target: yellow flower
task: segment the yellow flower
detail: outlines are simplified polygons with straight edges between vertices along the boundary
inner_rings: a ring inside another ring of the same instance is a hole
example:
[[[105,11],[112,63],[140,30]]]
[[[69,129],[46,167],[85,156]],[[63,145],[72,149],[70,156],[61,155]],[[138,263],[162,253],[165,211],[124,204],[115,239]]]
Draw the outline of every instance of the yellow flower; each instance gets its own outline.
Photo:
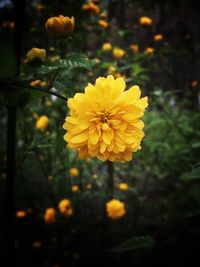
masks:
[[[64,15],[60,15],[57,17],[52,17],[47,20],[45,25],[47,33],[52,37],[56,38],[65,37],[71,35],[74,29],[75,23],[73,15],[71,18],[67,17],[62,16]]]
[[[102,46],[102,51],[106,52],[111,50],[112,49],[112,45],[111,44],[107,42],[108,43],[104,43]]]
[[[75,177],[79,175],[79,170],[76,168],[72,168],[69,170],[70,176]]]
[[[32,86],[39,86],[43,87],[47,85],[47,83],[40,80],[36,80],[34,81],[33,81],[29,84]]]
[[[113,51],[113,55],[116,59],[120,59],[121,58],[125,55],[125,51],[119,48],[114,48]]]
[[[36,122],[36,126],[35,124],[36,129],[44,131],[42,130],[45,130],[47,128],[49,120],[47,116],[45,115],[43,115],[40,117],[39,118]]]
[[[33,48],[30,50],[29,50],[26,56],[26,59],[27,61],[31,61],[35,59],[40,59],[38,60],[45,61],[46,59],[46,51],[45,49]]]
[[[197,87],[199,83],[198,80],[192,80],[191,84],[192,88],[193,88]]]
[[[64,199],[60,201],[59,206],[60,213],[65,216],[67,216],[67,217],[72,215],[73,214],[73,210],[71,206],[71,201],[68,199]]]
[[[123,217],[125,214],[126,213],[125,206],[124,202],[114,199],[110,200],[110,201],[106,203],[106,208],[108,217],[112,218],[113,219],[117,219]]]
[[[153,39],[154,37],[154,41],[157,41],[158,42],[162,40],[163,39],[163,35],[161,34],[158,34],[154,35]]]
[[[148,26],[152,24],[152,19],[150,17],[144,16],[140,18],[139,22],[141,25]]]
[[[139,87],[135,85],[128,90],[124,91],[126,85],[123,78],[114,79],[114,78],[111,74],[105,78],[101,77],[97,79],[95,85],[89,84],[85,89],[85,93],[76,93],[74,97],[68,100],[68,106],[70,110],[70,115],[67,117],[63,127],[67,132],[64,136],[65,141],[68,142],[68,147],[77,151],[81,159],[96,157],[101,160],[119,161],[122,162],[132,160],[132,153],[140,149],[141,148],[140,144],[144,135],[143,131],[144,123],[139,119],[143,116],[144,111],[147,106],[147,97],[140,98],[141,92]]]
[[[126,183],[119,183],[118,188],[123,191],[129,190],[128,189],[128,184]]]
[[[107,13],[106,12],[102,12],[100,15],[101,18],[103,19],[107,18]]]
[[[16,217],[19,218],[25,218],[27,214],[28,213],[24,210],[18,210],[16,213]]]
[[[108,74],[114,74],[116,72],[116,68],[113,66],[109,66],[108,70]]]
[[[87,184],[86,187],[87,189],[91,189],[92,188],[92,184]]]
[[[45,222],[49,224],[54,223],[56,218],[55,219],[56,213],[56,212],[54,208],[50,208],[46,209],[44,216],[44,218]]]
[[[98,177],[98,175],[97,174],[93,174],[92,177],[92,179],[96,180]]]
[[[60,59],[60,56],[58,55],[53,56],[49,57],[49,60],[53,63],[54,63]]]
[[[151,55],[154,53],[154,48],[150,47],[147,47],[144,52],[146,53],[144,54]]]
[[[131,44],[130,47],[132,51],[132,52],[137,53],[139,50],[139,46],[136,44]]]
[[[72,192],[76,192],[79,191],[79,186],[77,185],[73,185],[71,188]]]
[[[101,20],[98,21],[98,25],[103,28],[107,28],[109,25],[107,21],[101,19]]]
[[[95,15],[99,14],[100,12],[100,8],[96,5],[94,3],[90,2],[90,3],[82,5],[82,9],[84,10],[88,10],[89,11]]]

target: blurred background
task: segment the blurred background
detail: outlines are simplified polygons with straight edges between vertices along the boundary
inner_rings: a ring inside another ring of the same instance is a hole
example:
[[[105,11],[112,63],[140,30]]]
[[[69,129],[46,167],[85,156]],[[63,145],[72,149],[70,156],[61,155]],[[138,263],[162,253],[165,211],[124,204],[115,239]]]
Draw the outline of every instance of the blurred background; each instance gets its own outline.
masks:
[[[18,267],[53,267],[76,266],[84,264],[128,264],[132,266],[191,266],[193,262],[199,261],[200,235],[200,99],[200,22],[198,3],[192,0],[166,1],[156,0],[108,0],[78,1],[68,0],[18,1],[0,0],[0,7],[0,128],[0,250],[1,258],[5,257],[8,267],[14,258]],[[67,149],[63,136],[65,132],[62,127],[68,112],[66,102],[55,94],[59,94],[65,98],[73,97],[76,92],[83,92],[88,82],[94,83],[95,79],[109,74],[125,79],[128,88],[135,84],[140,86],[143,95],[149,97],[149,106],[144,116],[145,134],[141,150],[134,153],[132,161],[125,163],[114,163],[112,171],[107,163],[95,159],[79,160],[76,153]],[[59,15],[74,17],[75,25],[73,33],[66,41],[50,38],[44,26],[48,18]],[[121,201],[125,208],[124,214],[120,218],[116,219],[109,215],[106,204],[113,198]],[[33,61],[27,53],[34,47],[46,50],[45,63],[41,55]],[[60,75],[55,75],[56,71],[62,69]],[[110,187],[111,178],[114,184]]]

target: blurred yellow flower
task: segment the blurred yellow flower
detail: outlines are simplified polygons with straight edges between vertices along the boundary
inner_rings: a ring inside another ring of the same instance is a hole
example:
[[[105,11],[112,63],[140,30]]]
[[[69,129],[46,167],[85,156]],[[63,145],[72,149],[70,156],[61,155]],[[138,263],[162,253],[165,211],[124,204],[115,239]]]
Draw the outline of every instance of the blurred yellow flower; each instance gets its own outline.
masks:
[[[46,115],[42,115],[42,117],[41,115],[37,121],[36,122],[36,126],[35,124],[36,129],[44,131],[42,130],[45,130],[47,128],[49,120],[47,116]]]
[[[69,170],[70,176],[75,177],[79,175],[79,170],[76,168],[70,168]]]
[[[122,49],[118,48],[114,48],[113,51],[113,55],[116,59],[120,59],[121,58],[125,55],[125,51]]]
[[[93,188],[92,187],[92,184],[86,184],[86,188],[89,189]]]
[[[35,7],[38,12],[44,11],[46,9],[46,5],[40,4],[36,4]]]
[[[108,74],[113,74],[117,71],[116,70],[115,66],[109,66],[108,70]]]
[[[144,16],[139,19],[139,23],[142,25],[147,26],[152,24],[152,19],[150,17]]]
[[[199,82],[198,80],[192,80],[191,84],[192,88],[194,88],[198,86]]]
[[[103,28],[107,28],[109,26],[108,22],[102,19],[98,21],[98,25]]]
[[[68,131],[64,136],[65,141],[68,142],[68,147],[77,151],[81,159],[96,157],[101,160],[119,161],[122,162],[132,160],[132,153],[140,149],[141,149],[140,143],[144,135],[143,130],[144,124],[140,119],[144,114],[145,109],[147,106],[147,97],[140,98],[141,94],[140,88],[136,85],[125,91],[126,84],[123,78],[114,79],[114,78],[111,74],[105,78],[100,76],[96,81],[95,85],[89,84],[85,89],[85,93],[76,93],[74,97],[68,100],[68,106],[71,114],[66,119],[63,128]]]
[[[108,43],[104,43],[102,46],[102,51],[106,52],[111,50],[112,49],[112,45],[111,44],[107,42]]]
[[[48,34],[52,37],[56,38],[65,37],[70,35],[73,33],[75,24],[75,21],[73,15],[71,18],[67,17],[62,16],[64,15],[60,15],[57,17],[52,17],[47,20],[45,24],[45,27]]]
[[[77,185],[73,185],[71,188],[72,192],[76,192],[79,191],[79,186]]]
[[[27,61],[31,61],[35,59],[40,59],[38,60],[45,61],[46,59],[46,51],[45,49],[33,48],[30,50],[29,50],[26,56],[26,59]]]
[[[154,35],[153,39],[154,37],[154,41],[158,42],[162,40],[163,40],[163,35],[161,34],[158,34]]]
[[[67,216],[67,217],[72,215],[73,214],[73,210],[71,206],[71,201],[68,199],[64,199],[60,201],[59,206],[60,213],[65,216]]]
[[[150,55],[152,55],[154,52],[154,48],[150,47],[148,47],[144,50],[145,54]]]
[[[87,4],[82,5],[82,9],[84,10],[88,10],[89,11],[95,15],[99,14],[100,12],[100,8],[98,6],[91,2],[90,2]]]
[[[27,216],[27,212],[24,210],[18,210],[15,215],[16,215],[17,218],[25,218]]]
[[[106,209],[108,217],[110,217],[112,219],[117,219],[123,217],[125,214],[126,213],[125,206],[124,202],[123,202],[119,200],[114,199],[110,200],[110,201],[106,203]]]
[[[98,175],[97,174],[93,174],[92,177],[92,179],[96,180],[98,177]]]
[[[119,183],[118,188],[122,191],[124,191],[128,190],[128,184],[126,183]]]
[[[56,212],[54,208],[50,208],[46,209],[44,216],[44,219],[46,223],[50,224],[55,222],[56,218]]]
[[[132,51],[132,52],[137,53],[139,50],[139,46],[136,44],[131,44],[130,47]]]
[[[33,81],[29,84],[32,86],[39,86],[44,87],[48,84],[45,82],[40,80],[36,80],[34,81]]]
[[[58,55],[53,56],[49,57],[50,62],[54,63],[60,59],[60,56]]]
[[[106,12],[102,12],[100,15],[101,18],[103,19],[107,18],[107,13]]]

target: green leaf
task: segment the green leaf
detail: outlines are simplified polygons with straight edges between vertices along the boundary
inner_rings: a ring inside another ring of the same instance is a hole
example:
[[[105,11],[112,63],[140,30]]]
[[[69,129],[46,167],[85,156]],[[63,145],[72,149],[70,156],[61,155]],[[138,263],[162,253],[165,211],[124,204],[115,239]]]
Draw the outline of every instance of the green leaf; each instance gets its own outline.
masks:
[[[138,249],[149,249],[153,247],[155,243],[155,241],[152,237],[148,236],[136,236],[134,237],[129,239],[123,242],[117,246],[110,250],[111,251],[115,252],[128,251]]]
[[[47,75],[58,70],[71,70],[77,68],[82,68],[90,70],[91,68],[90,62],[86,56],[87,55],[81,54],[72,54],[63,59],[61,59],[56,62],[57,63],[51,64],[47,64],[43,65],[38,69],[38,73],[43,75]]]

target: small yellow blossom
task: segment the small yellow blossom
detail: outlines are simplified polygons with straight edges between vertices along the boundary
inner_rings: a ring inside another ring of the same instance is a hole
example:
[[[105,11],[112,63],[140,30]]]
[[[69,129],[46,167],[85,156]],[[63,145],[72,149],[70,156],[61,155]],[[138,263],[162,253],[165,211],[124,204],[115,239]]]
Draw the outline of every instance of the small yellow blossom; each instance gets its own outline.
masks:
[[[55,222],[56,218],[56,212],[54,208],[50,208],[46,209],[44,216],[44,219],[47,224],[50,224]]]
[[[162,40],[163,40],[163,35],[161,34],[158,34],[154,35],[153,39],[154,37],[154,41],[158,42]]]
[[[67,17],[62,16],[64,15],[60,15],[57,17],[52,17],[47,20],[45,24],[46,30],[48,34],[52,37],[57,38],[65,37],[70,35],[73,33],[75,24],[75,21],[73,15],[71,18]]]
[[[92,184],[86,184],[85,188],[86,187],[89,191],[92,187]]]
[[[79,186],[77,185],[73,185],[71,188],[72,192],[76,192],[79,191]]]
[[[152,24],[152,19],[150,17],[144,16],[139,19],[139,23],[144,26],[148,26]]]
[[[64,136],[65,141],[68,143],[68,147],[77,151],[81,159],[96,157],[101,160],[120,161],[120,162],[129,161],[132,159],[132,153],[140,149],[141,149],[141,141],[144,136],[143,130],[144,124],[140,118],[144,115],[145,108],[148,106],[147,97],[140,98],[141,94],[139,86],[135,85],[128,90],[124,91],[126,86],[125,82],[123,78],[114,79],[114,78],[111,74],[105,78],[100,76],[96,81],[95,86],[89,83],[84,92],[75,94],[74,98],[70,98],[68,101],[68,106],[71,113],[67,117],[63,127],[67,132]]]
[[[154,53],[154,48],[150,47],[147,47],[144,52],[146,53],[144,54],[151,55]]]
[[[31,61],[35,59],[40,59],[38,60],[45,61],[46,59],[46,51],[45,49],[33,48],[30,50],[29,50],[26,56],[26,59],[27,61]]]
[[[65,216],[67,216],[67,217],[72,215],[73,214],[73,210],[71,206],[71,201],[68,199],[64,199],[60,201],[59,206],[60,213]]]
[[[121,58],[125,55],[125,51],[122,49],[118,48],[114,48],[113,51],[113,55],[116,59],[120,59]]]
[[[192,88],[194,88],[198,86],[199,82],[198,80],[192,80],[191,84]]]
[[[98,21],[98,25],[103,28],[107,28],[109,26],[108,22],[102,19]]]
[[[49,57],[50,62],[53,63],[57,62],[60,58],[60,56],[58,55],[53,56]]]
[[[102,51],[106,52],[112,50],[112,45],[111,44],[107,42],[108,43],[104,43],[102,46]]]
[[[139,46],[136,44],[131,44],[130,47],[132,51],[132,52],[137,53],[138,53],[139,49]]]
[[[98,175],[97,174],[93,174],[92,177],[92,179],[96,180],[98,177]]]
[[[38,12],[41,12],[45,10],[46,9],[46,5],[40,4],[36,4],[35,7]]]
[[[119,183],[118,188],[122,191],[127,191],[128,189],[128,184],[126,183]]]
[[[47,128],[49,120],[47,116],[46,115],[42,115],[42,117],[41,115],[37,121],[36,122],[36,126],[35,124],[36,129],[43,131],[44,130]]]
[[[70,176],[75,177],[79,175],[79,170],[76,168],[70,168],[69,172],[70,174]]]
[[[40,80],[36,80],[34,81],[33,81],[29,84],[32,86],[39,86],[44,87],[48,84],[45,82]]]
[[[117,71],[116,70],[115,66],[111,66],[113,65],[109,66],[108,70],[108,74],[113,74]]]
[[[110,200],[110,201],[106,203],[106,209],[108,217],[110,217],[112,219],[117,219],[123,217],[125,214],[126,213],[125,206],[124,202],[123,202],[119,200],[114,199]]]
[[[27,216],[27,212],[24,210],[18,210],[15,215],[16,215],[17,218],[25,218]]]
[[[90,2],[90,3],[82,5],[82,9],[84,10],[88,10],[89,11],[93,14],[96,15],[100,13],[100,8],[96,5],[94,3]]]
[[[100,15],[101,18],[104,19],[108,17],[106,16],[108,16],[106,12],[102,12]]]

